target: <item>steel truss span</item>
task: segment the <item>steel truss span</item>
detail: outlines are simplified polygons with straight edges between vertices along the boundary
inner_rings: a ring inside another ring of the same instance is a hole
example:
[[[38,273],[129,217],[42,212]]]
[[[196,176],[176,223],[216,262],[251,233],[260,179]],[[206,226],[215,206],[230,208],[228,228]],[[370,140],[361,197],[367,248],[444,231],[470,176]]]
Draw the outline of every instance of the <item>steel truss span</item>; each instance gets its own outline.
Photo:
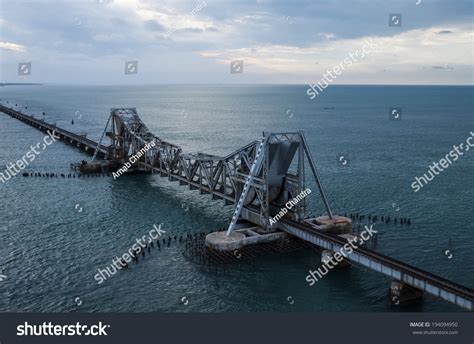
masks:
[[[0,111],[42,131],[55,131],[65,143],[70,143],[87,152],[93,153],[92,161],[99,155],[110,161],[125,164],[134,156],[133,169],[158,173],[162,176],[205,194],[210,194],[213,199],[223,200],[225,205],[234,204],[234,212],[227,231],[227,237],[236,229],[237,219],[243,219],[256,225],[260,232],[251,231],[256,236],[244,239],[253,244],[259,242],[257,236],[278,238],[285,233],[298,237],[324,250],[336,252],[347,243],[347,234],[333,234],[329,228],[349,228],[349,235],[353,235],[350,219],[333,215],[307,142],[302,130],[291,132],[264,132],[262,139],[254,141],[225,156],[219,156],[202,153],[184,153],[181,148],[154,135],[141,120],[134,108],[112,109],[105,128],[98,143],[21,112],[1,105]],[[353,263],[388,276],[394,280],[472,311],[474,302],[474,290],[360,246],[346,258]],[[287,202],[309,188],[304,172],[309,167],[327,215],[323,224],[307,217],[307,199],[303,198],[284,214],[284,218],[272,225],[268,219],[286,206]],[[105,135],[111,139],[110,146],[101,145]],[[342,221],[343,227],[338,227]]]
[[[227,204],[236,204],[236,211],[228,231],[232,231],[239,216],[259,225],[268,231],[272,231],[268,218],[273,209],[282,208],[288,200],[305,190],[305,165],[309,164],[327,212],[332,218],[332,213],[321,183],[315,164],[311,156],[303,131],[273,133],[265,132],[263,138],[250,143],[225,156],[219,156],[203,153],[184,153],[181,148],[154,135],[141,120],[134,108],[112,109],[109,121],[110,127],[106,129],[106,135],[111,139],[110,154],[112,159],[125,163],[130,157],[147,150],[135,164],[138,169],[156,172],[172,181],[177,181],[199,191],[203,194],[210,194],[213,199],[221,199]],[[290,215],[295,219],[302,220],[305,212],[305,202],[303,201],[293,208]],[[150,142],[154,144],[150,149]]]

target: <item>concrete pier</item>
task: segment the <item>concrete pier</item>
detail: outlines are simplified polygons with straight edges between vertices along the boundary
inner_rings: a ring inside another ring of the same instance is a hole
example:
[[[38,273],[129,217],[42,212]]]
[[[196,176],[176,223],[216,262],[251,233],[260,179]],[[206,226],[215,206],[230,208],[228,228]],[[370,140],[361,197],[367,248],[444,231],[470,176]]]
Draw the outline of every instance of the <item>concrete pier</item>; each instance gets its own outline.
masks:
[[[337,257],[335,254],[337,253],[329,250],[323,250],[321,254],[321,263],[324,264],[332,263],[337,262],[334,266],[334,263],[332,267],[337,269],[350,267],[350,266],[349,262],[345,259],[344,259],[342,255],[338,253]]]
[[[227,232],[212,233],[207,236],[204,248],[210,248],[211,255],[220,250],[220,256],[233,256],[227,252],[241,248],[251,251],[273,241],[279,247],[278,241],[293,236],[327,251],[330,258],[348,244],[352,230],[352,222],[350,218],[333,214],[323,188],[322,183],[303,131],[264,132],[262,137],[224,156],[201,153],[184,153],[180,147],[164,140],[150,132],[133,108],[113,108],[103,133],[111,139],[111,145],[107,147],[100,145],[97,152],[118,163],[126,161],[152,142],[156,145],[133,164],[141,170],[155,173],[193,189],[199,190],[201,194],[209,194],[213,200],[221,199],[225,205],[235,204],[234,215]],[[424,292],[452,303],[470,311],[474,310],[474,290],[367,248],[361,242],[344,259],[397,281],[390,292],[394,303],[419,299]],[[96,150],[98,143],[76,134],[4,106],[0,106],[0,111],[5,113],[43,131],[54,131],[63,140],[91,153]],[[308,181],[304,176],[310,168],[327,215],[308,219],[308,199],[301,198],[296,202],[289,202],[304,190],[308,190]],[[366,217],[357,213],[354,218],[358,223]],[[240,220],[248,222],[244,227],[235,226]],[[290,169],[293,162],[298,164],[296,170]],[[386,216],[385,223],[390,223],[390,216]]]
[[[352,221],[350,218],[338,215],[333,215],[332,219],[329,216],[323,215],[325,216],[321,216],[314,218],[309,218],[304,220],[304,223],[308,224],[315,229],[329,233],[338,235],[343,234],[352,234]]]
[[[423,296],[423,292],[420,290],[400,281],[392,281],[391,284],[389,293],[390,297],[390,300],[393,305],[405,305],[417,302],[421,300]]]
[[[207,246],[218,251],[233,251],[241,248],[244,244],[245,234],[241,233],[242,232],[235,231],[227,235],[225,230],[220,232],[215,232],[211,233],[206,236],[206,246]]]
[[[268,243],[284,239],[286,238],[287,234],[283,232],[275,232],[271,233],[265,232],[261,228],[254,226],[250,227],[246,227],[235,230],[228,235],[226,231],[214,232],[207,234],[205,242],[207,247],[211,248],[217,251],[233,251],[241,248],[244,246]]]

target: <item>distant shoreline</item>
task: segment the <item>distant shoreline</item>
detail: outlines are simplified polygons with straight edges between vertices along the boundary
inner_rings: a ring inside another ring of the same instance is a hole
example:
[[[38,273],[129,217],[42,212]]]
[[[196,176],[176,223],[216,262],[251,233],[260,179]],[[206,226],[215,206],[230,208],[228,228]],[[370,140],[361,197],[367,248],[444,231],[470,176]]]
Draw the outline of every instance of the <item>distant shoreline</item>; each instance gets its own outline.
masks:
[[[254,83],[256,84],[234,83],[223,84],[215,83],[201,83],[203,84],[195,83],[150,83],[134,84],[136,83],[128,84],[124,83],[110,84],[84,84],[80,83],[76,84],[66,83],[0,83],[0,86],[31,86],[33,85],[60,86],[89,87],[114,87],[143,86],[301,86],[305,87],[307,84],[298,83],[288,84],[282,83],[264,84]],[[349,86],[366,87],[443,87],[474,87],[474,84],[400,84],[331,84],[330,87],[345,87]]]
[[[41,83],[0,83],[0,86],[27,86],[40,85],[44,85]]]

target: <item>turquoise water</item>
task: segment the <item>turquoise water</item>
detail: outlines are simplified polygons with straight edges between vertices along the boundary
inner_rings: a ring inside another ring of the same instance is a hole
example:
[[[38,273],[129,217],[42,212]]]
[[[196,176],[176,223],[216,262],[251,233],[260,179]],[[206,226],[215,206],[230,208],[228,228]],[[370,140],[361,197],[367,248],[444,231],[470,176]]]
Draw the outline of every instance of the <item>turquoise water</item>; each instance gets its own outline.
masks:
[[[466,140],[474,129],[473,105],[474,87],[382,86],[331,86],[314,100],[308,98],[305,86],[181,86],[139,86],[101,87],[52,86],[0,87],[0,99],[28,106],[29,113],[46,112],[46,120],[76,132],[88,132],[88,137],[99,140],[111,107],[136,107],[142,119],[155,134],[181,146],[185,152],[206,152],[222,156],[262,136],[262,131],[304,129],[332,207],[338,213],[382,214],[412,218],[412,226],[375,224],[379,232],[378,251],[473,288],[474,274],[472,203],[474,192],[472,177],[474,163],[472,152],[468,152],[416,194],[410,186],[415,177],[425,173],[429,164],[442,158],[456,145]],[[380,275],[355,267],[347,271],[333,271],[311,288],[305,280],[308,270],[319,267],[320,255],[309,250],[279,256],[263,257],[249,264],[216,273],[203,271],[182,256],[182,247],[173,244],[160,252],[156,250],[129,269],[119,272],[98,286],[94,277],[98,268],[105,268],[115,256],[125,253],[137,238],[145,235],[158,223],[171,236],[206,231],[227,225],[232,209],[155,175],[118,178],[56,179],[16,177],[0,185],[0,266],[7,278],[0,282],[0,311],[116,311],[211,312],[236,311],[398,311],[385,303],[389,281]],[[43,133],[0,113],[0,171],[7,163],[17,161],[34,145],[42,140]],[[50,146],[29,165],[28,171],[68,173],[70,164],[84,159],[86,155],[58,141]],[[455,311],[459,308],[427,296],[422,305],[403,309],[418,311]],[[402,121],[389,120],[390,107],[402,108]],[[311,204],[313,213],[324,212],[320,202],[315,200]],[[337,159],[341,155],[348,157],[349,167],[343,167]],[[448,248],[453,255],[450,260],[445,253]]]

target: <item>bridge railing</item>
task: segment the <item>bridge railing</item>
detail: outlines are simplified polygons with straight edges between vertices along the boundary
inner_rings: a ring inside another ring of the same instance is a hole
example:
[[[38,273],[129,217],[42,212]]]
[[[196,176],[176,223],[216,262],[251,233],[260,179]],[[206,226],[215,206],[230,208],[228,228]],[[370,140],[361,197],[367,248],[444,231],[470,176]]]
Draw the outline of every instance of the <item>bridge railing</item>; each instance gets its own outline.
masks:
[[[3,105],[0,105],[0,110],[8,114],[13,114],[16,116],[34,123],[34,124],[42,126],[46,128],[51,131],[55,131],[57,133],[77,141],[92,148],[97,148],[97,143],[94,141],[85,137],[69,131],[63,128],[57,127],[56,123],[52,124],[45,121],[41,119],[35,118],[34,116],[25,114],[21,112],[7,107]],[[100,149],[102,153],[107,153],[110,149],[106,146],[102,145],[101,144]]]
[[[416,288],[472,311],[474,303],[474,290],[463,286],[423,270],[376,252],[370,250],[364,247],[358,247],[353,249],[353,253],[348,255],[349,259],[359,264],[398,280],[408,284]],[[282,229],[316,245],[332,251],[338,251],[348,243],[345,239],[333,234],[323,232],[313,228],[309,225],[286,219],[281,221],[283,225]]]

